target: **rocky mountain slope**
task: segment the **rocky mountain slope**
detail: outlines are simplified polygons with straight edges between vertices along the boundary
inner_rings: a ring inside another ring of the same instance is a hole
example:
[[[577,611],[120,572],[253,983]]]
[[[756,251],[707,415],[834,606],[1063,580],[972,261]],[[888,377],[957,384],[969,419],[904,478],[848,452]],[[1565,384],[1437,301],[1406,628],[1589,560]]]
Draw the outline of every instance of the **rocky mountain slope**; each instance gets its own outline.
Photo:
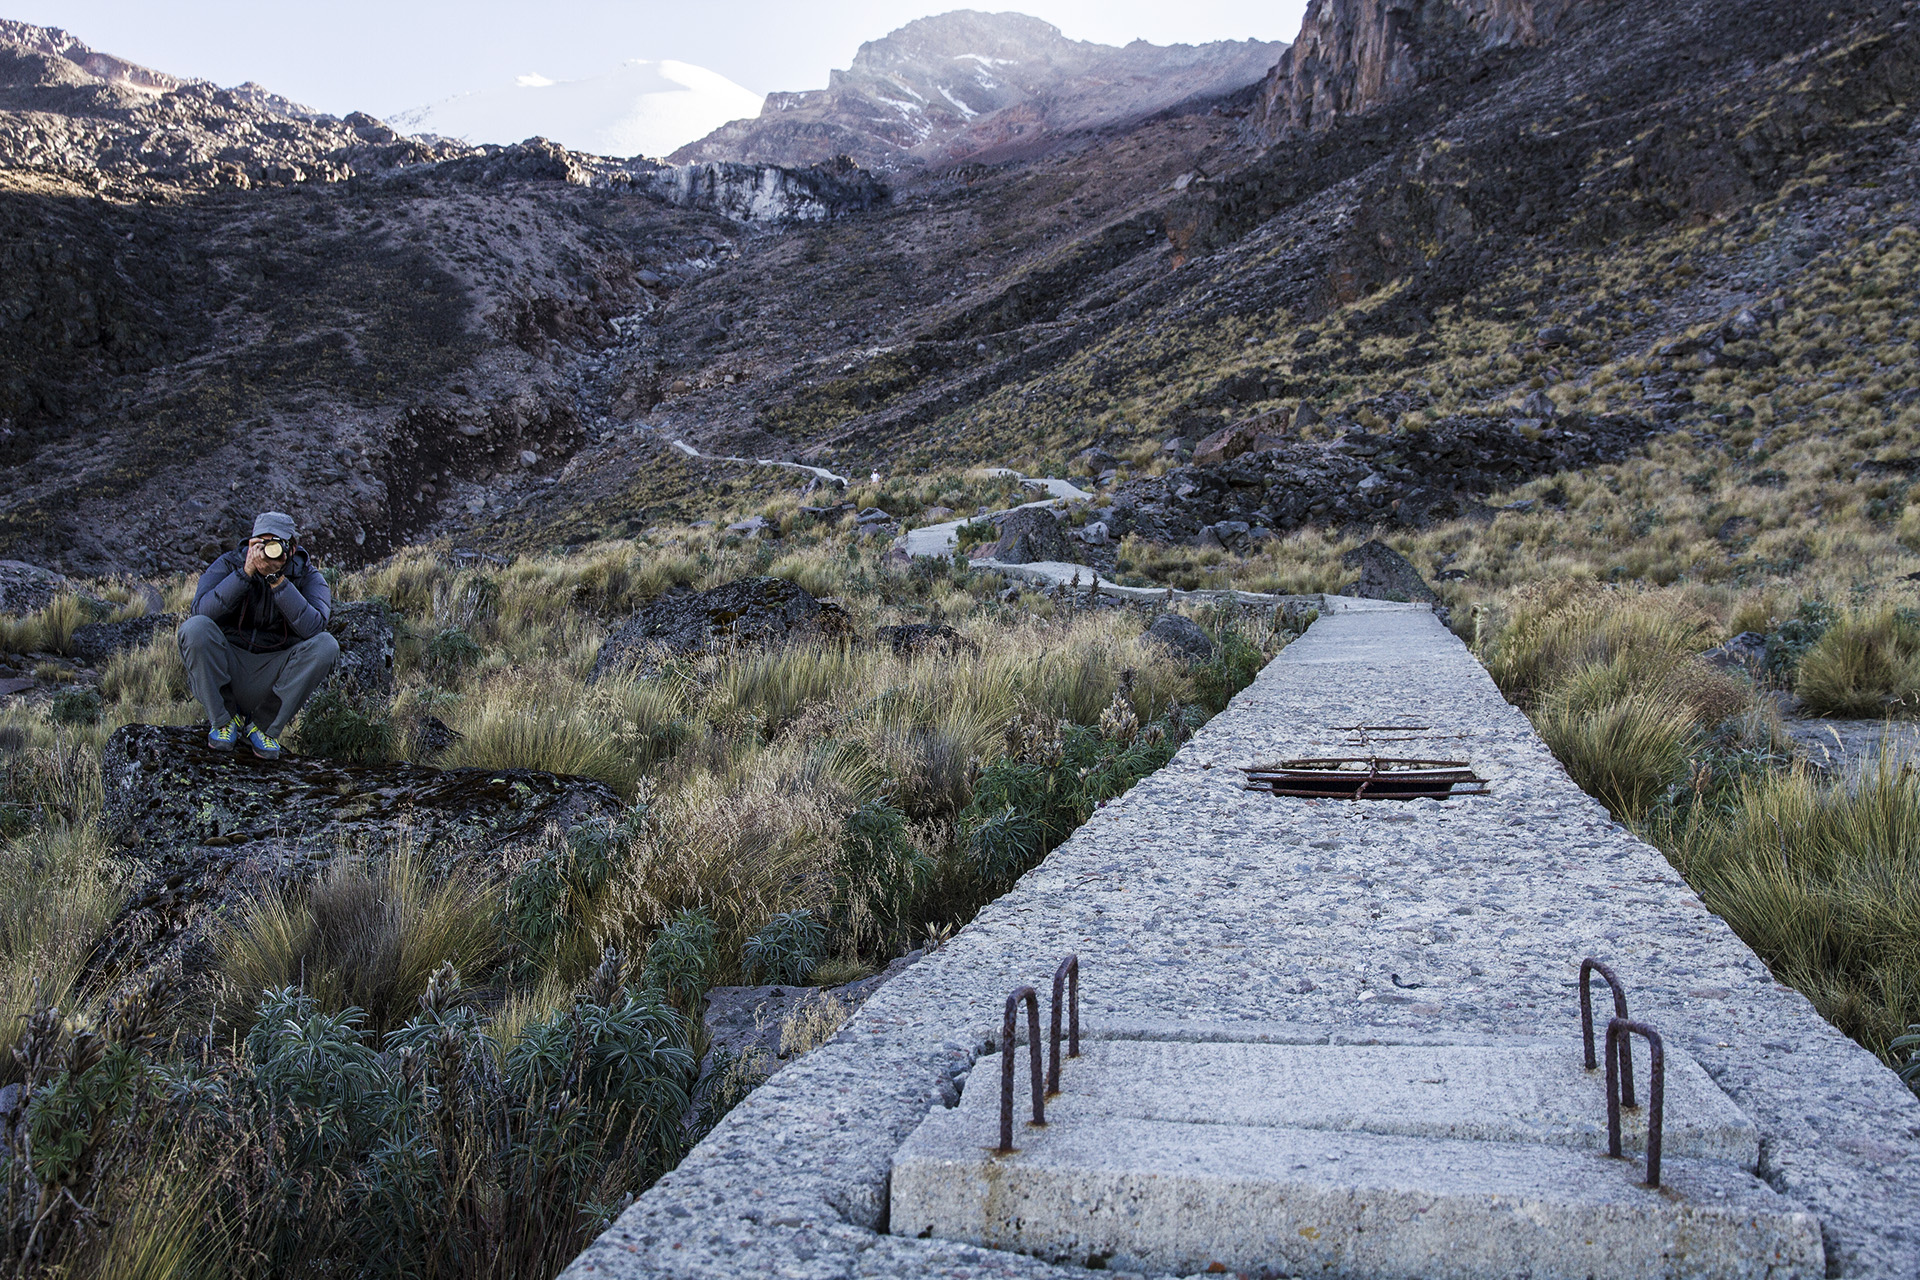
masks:
[[[603,342],[613,318],[642,316],[678,284],[714,268],[748,226],[825,219],[882,199],[883,188],[844,164],[797,171],[734,165],[669,166],[575,155],[546,142],[485,148],[403,137],[370,116],[333,120],[254,88],[227,90],[134,67],[54,30],[0,23],[0,466],[0,542],[10,552],[81,568],[151,571],[192,566],[263,503],[293,510],[323,552],[353,558],[377,553],[425,527],[455,473],[471,480],[547,470],[582,438],[564,354],[585,335]]]
[[[1184,538],[1221,521],[1273,528],[1443,519],[1534,475],[1606,464],[1666,438],[1764,476],[1768,440],[1816,430],[1841,398],[1862,425],[1905,413],[1898,306],[1915,291],[1898,251],[1919,172],[1910,107],[1920,48],[1900,0],[1845,0],[1815,12],[1791,0],[1492,0],[1415,6],[1320,0],[1293,55],[1231,90],[1137,117],[1046,131],[1016,155],[896,169],[882,189],[858,170],[811,170],[819,219],[754,222],[722,215],[762,189],[722,168],[672,170],[682,208],[613,165],[548,148],[489,149],[326,182],[99,201],[62,165],[0,169],[11,269],[1,283],[0,552],[80,567],[177,565],[266,494],[301,502],[329,554],[364,559],[406,537],[441,536],[503,550],[589,540],[737,502],[663,439],[687,439],[710,453],[815,460],[846,474],[992,462],[1042,472],[1095,447],[1113,461],[1171,458],[1239,421],[1253,424],[1215,464],[1117,482],[1102,498],[1115,530]]]
[[[1414,5],[1402,0],[1310,0],[1298,39],[1268,74],[1248,128],[1264,142],[1295,132],[1328,127],[1341,116],[1364,112],[1403,97],[1430,81],[1465,70],[1471,78],[1488,72],[1487,56],[1507,49],[1538,46],[1590,19],[1612,0],[1441,0]]]
[[[1287,46],[1250,40],[1164,48],[1138,40],[1122,48],[1066,39],[1053,25],[1021,14],[961,10],[915,21],[860,48],[848,69],[834,71],[825,90],[769,94],[757,118],[733,122],[673,154],[676,161],[713,160],[803,166],[845,154],[868,168],[889,169],[964,160],[991,161],[1025,153],[1062,133],[1137,119],[1193,97],[1210,97],[1242,88],[1264,75]]]

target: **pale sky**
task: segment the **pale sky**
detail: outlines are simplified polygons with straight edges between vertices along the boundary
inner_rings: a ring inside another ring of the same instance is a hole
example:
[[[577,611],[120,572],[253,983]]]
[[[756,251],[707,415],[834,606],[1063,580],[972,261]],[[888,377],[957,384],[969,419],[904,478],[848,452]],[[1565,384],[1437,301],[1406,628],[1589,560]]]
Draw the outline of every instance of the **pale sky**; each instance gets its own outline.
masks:
[[[381,116],[531,74],[563,81],[607,73],[627,59],[673,59],[709,68],[757,93],[825,87],[829,69],[847,66],[858,46],[916,18],[962,6],[915,0],[839,0],[826,4],[791,0],[623,3],[612,0],[467,0],[433,3],[411,0],[323,0],[292,5],[282,0],[14,0],[0,8],[0,16],[65,29],[93,47],[162,71],[230,86],[249,81],[332,115],[361,109]],[[1307,0],[1029,0],[1004,6],[1051,22],[1072,38],[1120,45],[1138,37],[1159,44],[1236,39],[1293,40]]]

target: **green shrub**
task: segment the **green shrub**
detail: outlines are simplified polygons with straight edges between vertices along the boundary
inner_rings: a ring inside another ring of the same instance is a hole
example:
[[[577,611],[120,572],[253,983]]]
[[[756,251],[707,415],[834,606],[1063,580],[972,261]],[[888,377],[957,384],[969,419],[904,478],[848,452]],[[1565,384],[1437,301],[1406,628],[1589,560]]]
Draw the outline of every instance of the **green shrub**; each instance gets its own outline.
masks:
[[[502,1052],[452,965],[440,966],[405,1024],[378,1038],[360,1009],[329,1010],[293,987],[268,992],[252,1009],[251,1030],[233,1051],[164,1059],[150,1000],[123,1002],[97,1031],[42,1008],[19,1041],[32,1160],[0,1159],[0,1203],[60,1206],[34,1222],[34,1256],[19,1263],[26,1274],[135,1274],[84,1265],[100,1247],[92,1225],[111,1207],[132,1215],[129,1188],[186,1188],[178,1201],[196,1211],[163,1219],[180,1227],[175,1264],[152,1274],[275,1276],[309,1271],[322,1258],[328,1275],[555,1275],[625,1202],[681,1157],[695,1065],[689,1021],[654,997],[622,988],[616,952],[580,998],[521,1029]]]
[[[1837,609],[1822,600],[1801,601],[1794,616],[1775,625],[1767,634],[1767,673],[1773,679],[1790,688],[1795,684],[1800,661],[1838,619]]]
[[[482,649],[462,627],[452,626],[441,630],[426,642],[422,655],[422,667],[428,678],[436,684],[449,685],[455,682],[464,671],[476,665],[484,655]]]
[[[517,955],[519,969],[524,976],[548,970],[578,936],[584,932],[591,904],[624,861],[633,843],[643,835],[651,816],[643,804],[631,807],[619,823],[601,822],[582,823],[569,830],[564,841],[523,862],[508,884],[503,918],[506,934]]]
[[[719,964],[718,927],[710,915],[698,908],[686,908],[677,912],[654,936],[649,946],[642,975],[643,986],[661,992],[679,1008],[696,1011]]]
[[[69,688],[58,691],[52,699],[49,708],[49,717],[56,723],[74,725],[92,725],[99,722],[103,709],[103,701],[99,692],[89,688]]]
[[[1083,726],[1060,726],[1054,739],[1038,746],[1025,757],[1006,756],[981,773],[972,801],[960,818],[969,863],[982,886],[998,893],[1033,866],[1084,821],[1099,804],[1123,793],[1138,779],[1166,764],[1189,731],[1184,715],[1177,713],[1124,741]]]
[[[1899,1060],[1898,1074],[1916,1093],[1920,1093],[1920,1024],[1908,1025],[1907,1033],[1894,1038],[1889,1044],[1889,1049],[1902,1056]]]
[[[808,911],[779,912],[745,942],[742,954],[742,967],[748,981],[784,985],[800,985],[807,982],[820,958],[826,942],[826,927]]]
[[[1267,657],[1235,630],[1223,628],[1217,636],[1214,657],[1194,672],[1195,697],[1210,715],[1224,710],[1231,698],[1251,684],[1265,665]]]
[[[359,763],[383,762],[392,758],[396,737],[388,703],[343,684],[330,686],[312,697],[302,709],[294,728],[293,743],[302,754]]]
[[[887,951],[911,933],[915,908],[934,871],[931,857],[913,841],[903,812],[886,799],[864,803],[845,820],[832,874],[831,917],[835,930],[849,947]]]
[[[957,551],[961,556],[969,549],[975,546],[994,542],[998,539],[999,531],[993,523],[985,519],[974,519],[961,524],[956,531]]]

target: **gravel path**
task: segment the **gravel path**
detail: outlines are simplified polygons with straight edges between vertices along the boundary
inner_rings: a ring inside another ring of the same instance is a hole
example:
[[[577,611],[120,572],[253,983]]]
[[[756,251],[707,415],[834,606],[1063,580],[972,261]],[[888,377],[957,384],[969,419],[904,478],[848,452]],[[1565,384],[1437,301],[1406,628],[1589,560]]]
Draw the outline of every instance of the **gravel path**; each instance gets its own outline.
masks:
[[[1689,1051],[1760,1128],[1763,1177],[1821,1217],[1832,1276],[1920,1275],[1920,1103],[1884,1066],[1822,1021],[1803,997],[1781,985],[1665,863],[1577,789],[1463,646],[1423,608],[1332,608],[1162,769],[1110,804],[949,943],[882,988],[837,1037],[748,1097],[677,1169],[639,1199],[569,1270],[568,1277],[1061,1277],[1086,1273],[975,1247],[883,1235],[890,1156],[931,1107],[951,1101],[998,1023],[1005,993],[1019,982],[1042,982],[1065,951],[1079,952],[1089,1034],[1192,1038],[1198,1025],[1236,1028],[1241,1039],[1301,1043],[1480,1043],[1544,1038],[1578,1052],[1576,964],[1589,953],[1612,962],[1628,986],[1635,1012]],[[1311,802],[1246,793],[1236,766],[1276,756],[1351,752],[1354,724],[1433,725],[1394,752],[1465,757],[1493,784],[1490,798],[1408,804]]]
[[[824,480],[844,485],[849,483],[848,479],[824,468],[782,460],[768,459],[752,459],[728,455],[706,455],[682,440],[673,439],[668,442],[687,456],[699,459],[754,465],[782,467],[806,472]]]

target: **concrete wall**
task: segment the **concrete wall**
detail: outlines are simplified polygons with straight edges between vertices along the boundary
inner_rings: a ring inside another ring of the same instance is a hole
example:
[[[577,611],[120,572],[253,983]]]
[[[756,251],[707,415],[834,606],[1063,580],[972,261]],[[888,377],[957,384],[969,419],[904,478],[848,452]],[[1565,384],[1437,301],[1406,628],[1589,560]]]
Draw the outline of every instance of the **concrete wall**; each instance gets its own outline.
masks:
[[[1005,993],[1020,981],[1043,985],[1064,952],[1081,955],[1084,1015],[1092,1035],[1184,1037],[1199,1023],[1235,1028],[1244,1040],[1296,1043],[1483,1043],[1515,1037],[1560,1037],[1578,1051],[1577,963],[1589,953],[1612,963],[1628,986],[1634,1011],[1694,1056],[1759,1126],[1764,1179],[1820,1216],[1832,1276],[1920,1276],[1920,1104],[1888,1069],[1822,1021],[1803,997],[1780,984],[1663,860],[1578,790],[1464,647],[1423,610],[1378,608],[1326,614],[1159,772],[1107,807],[949,943],[882,989],[837,1037],[756,1092],[575,1262],[567,1276],[1061,1276],[1084,1273],[986,1249],[883,1235],[890,1157],[931,1107],[949,1101],[998,1025]],[[1388,753],[1466,757],[1494,784],[1490,798],[1407,804],[1308,802],[1245,793],[1237,766],[1276,756],[1355,753],[1340,725],[1432,725],[1433,733]],[[997,1089],[995,1063],[982,1063],[981,1086]]]

